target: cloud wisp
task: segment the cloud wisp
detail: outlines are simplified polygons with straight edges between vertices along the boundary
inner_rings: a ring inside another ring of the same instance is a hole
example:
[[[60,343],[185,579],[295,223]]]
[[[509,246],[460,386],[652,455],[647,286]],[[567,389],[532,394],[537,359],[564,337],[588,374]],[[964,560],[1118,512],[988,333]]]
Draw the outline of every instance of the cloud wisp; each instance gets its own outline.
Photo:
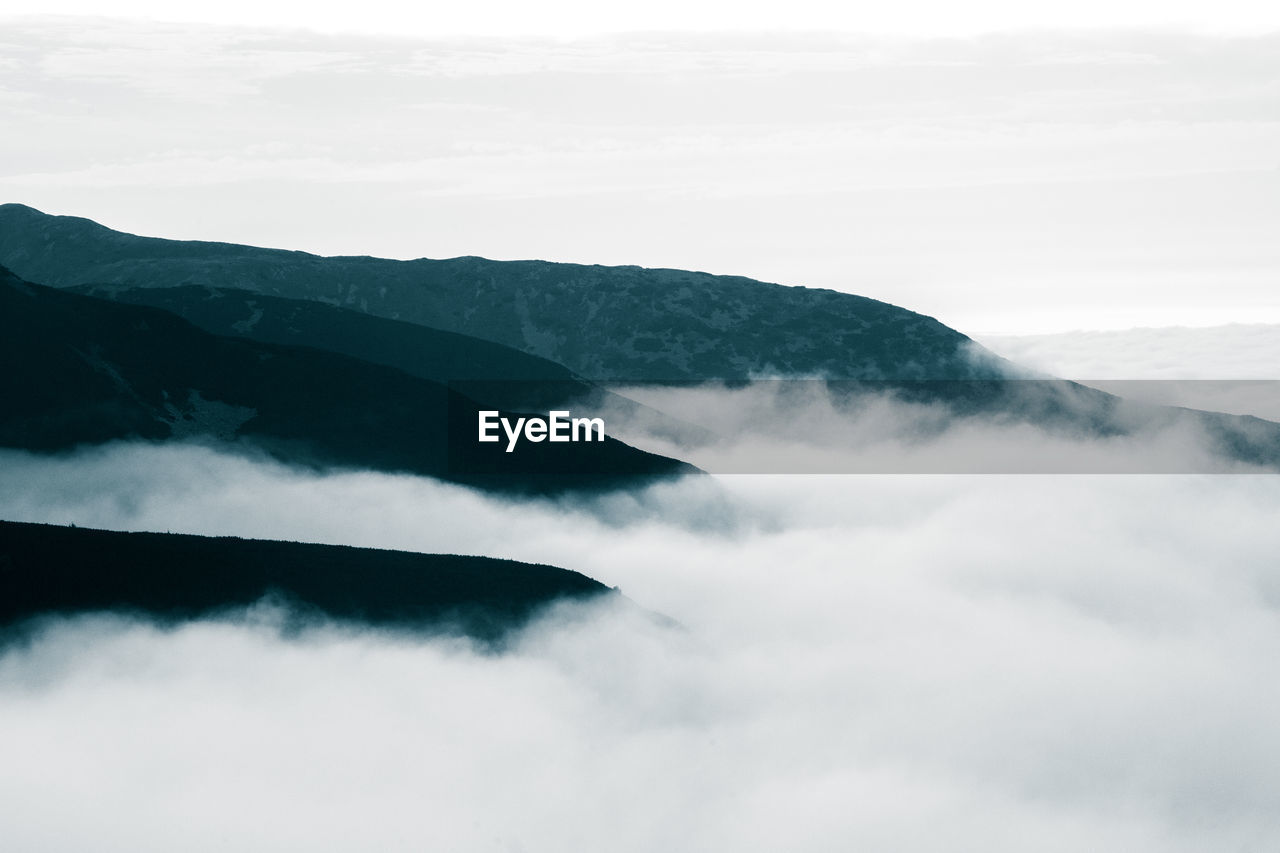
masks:
[[[636,384],[615,388],[619,395],[645,404],[643,411],[614,406],[602,413],[617,438],[652,452],[681,458],[711,473],[893,474],[902,473],[1230,473],[1276,471],[1280,462],[1280,427],[1264,420],[1232,417],[1168,407],[1186,403],[1185,384],[1154,381],[1095,383],[1096,388],[1059,380],[1030,379],[903,382],[800,380],[760,380],[748,383]],[[1280,382],[1205,383],[1196,398],[1215,404],[1232,398],[1243,413],[1270,411],[1280,394]],[[665,421],[650,416],[653,410],[669,416]]]

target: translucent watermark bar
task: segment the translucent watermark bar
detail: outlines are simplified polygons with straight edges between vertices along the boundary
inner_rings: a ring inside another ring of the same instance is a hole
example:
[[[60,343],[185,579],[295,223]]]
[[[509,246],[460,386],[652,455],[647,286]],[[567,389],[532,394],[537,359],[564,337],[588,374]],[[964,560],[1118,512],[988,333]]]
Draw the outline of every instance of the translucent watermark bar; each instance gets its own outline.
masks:
[[[482,457],[485,472],[501,471],[506,466],[548,473],[585,471],[610,456],[611,473],[627,469],[643,457],[626,458],[628,449],[677,460],[714,474],[1051,473],[1055,474],[1274,473],[1280,468],[1280,380],[1150,380],[1082,382],[1048,379],[902,381],[882,380],[765,380],[692,382],[454,382],[458,398],[529,423],[559,410],[562,418],[599,420],[611,446],[562,443],[520,441],[515,448],[496,441],[475,459],[476,423],[465,423],[451,437],[451,459],[464,474]]]

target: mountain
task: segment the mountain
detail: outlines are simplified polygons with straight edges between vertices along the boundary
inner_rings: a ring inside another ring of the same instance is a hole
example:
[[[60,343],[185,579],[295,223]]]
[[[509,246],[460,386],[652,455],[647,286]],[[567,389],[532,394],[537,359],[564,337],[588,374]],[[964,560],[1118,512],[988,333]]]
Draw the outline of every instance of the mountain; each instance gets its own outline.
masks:
[[[70,287],[73,292],[136,305],[147,305],[174,313],[210,333],[292,346],[305,346],[341,353],[371,363],[394,367],[419,377],[442,383],[461,380],[509,380],[515,382],[578,382],[585,392],[588,386],[562,365],[491,341],[396,320],[390,320],[318,302],[269,296],[245,290],[188,285],[162,288],[134,288],[101,284]]]
[[[556,567],[483,557],[430,554],[289,542],[157,533],[129,533],[0,520],[0,628],[11,628],[41,617],[107,611],[144,616],[170,623],[223,613],[267,599],[287,605],[295,625],[317,616],[389,627],[456,631],[491,641],[520,626],[541,609],[558,600],[587,600],[617,592],[579,573]]]
[[[0,205],[0,263],[26,278],[61,288],[90,284],[149,288],[191,285],[245,290],[265,295],[317,301],[496,342],[564,365],[579,376],[598,381],[740,379],[766,376],[853,379],[952,379],[1001,376],[999,360],[990,355],[975,364],[971,339],[931,318],[875,300],[830,290],[780,286],[738,277],[677,270],[595,266],[528,261],[498,262],[475,257],[402,261],[363,257],[322,257],[305,253],[218,243],[147,238],[117,232],[86,219],[48,215],[20,204]]]
[[[215,335],[246,338],[267,343],[312,347],[351,356],[367,362],[392,367],[418,377],[446,384],[487,406],[546,412],[552,409],[602,411],[643,419],[654,428],[675,432],[688,433],[694,429],[576,377],[563,365],[486,340],[406,322],[391,320],[314,301],[274,297],[243,290],[190,285],[164,288],[131,288],[120,285],[79,285],[68,290],[115,301],[161,308]]]
[[[476,441],[478,404],[445,385],[332,352],[211,335],[169,312],[29,284],[0,268],[0,446],[49,451],[118,439],[196,438],[245,444],[290,462],[403,471],[505,489],[541,491],[626,485],[693,470],[677,461],[639,451],[613,439],[589,443],[522,443],[506,454],[503,443],[481,444]]]
[[[1117,438],[1170,427],[1195,429],[1207,436],[1212,450],[1230,459],[1270,467],[1280,466],[1280,427],[1266,421],[1131,403],[1077,384],[1051,380],[1009,380],[1021,374],[1011,364],[972,353],[970,340],[924,316],[860,297],[681,271],[461,259],[402,262],[368,258],[334,258],[224,244],[162,240],[122,234],[81,218],[49,216],[20,205],[0,205],[0,258],[41,274],[65,288],[174,310],[210,331],[257,338],[263,346],[300,342],[410,372],[420,379],[476,378],[460,387],[467,398],[504,408],[520,408],[532,394],[536,402],[601,392],[577,377],[585,375],[614,380],[649,379],[678,384],[725,376],[738,388],[749,377],[778,374],[825,378],[836,407],[849,408],[868,395],[888,393],[911,404],[941,406],[947,416],[911,429],[928,435],[968,417],[1032,426],[1058,438]],[[687,447],[715,440],[711,432],[630,406],[625,416],[639,416]],[[457,470],[510,472],[500,447],[487,446],[477,459],[463,459]],[[373,448],[351,433],[343,437],[351,459],[367,459]],[[315,396],[287,411],[294,421],[315,420]],[[474,423],[455,415],[450,424],[474,436]],[[475,444],[454,443],[449,447],[474,452]],[[250,419],[248,432],[265,423]]]

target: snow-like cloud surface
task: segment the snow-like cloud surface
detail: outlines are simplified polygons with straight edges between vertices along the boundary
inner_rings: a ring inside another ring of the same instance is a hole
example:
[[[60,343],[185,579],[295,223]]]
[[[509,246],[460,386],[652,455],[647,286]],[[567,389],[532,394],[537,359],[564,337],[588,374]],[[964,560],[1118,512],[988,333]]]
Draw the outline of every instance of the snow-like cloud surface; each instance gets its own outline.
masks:
[[[1233,324],[1213,327],[1171,327],[1069,332],[1047,335],[983,336],[978,341],[989,349],[1025,367],[1055,376],[1083,381],[1092,386],[1146,402],[1190,407],[1280,420],[1280,354],[1280,324]]]
[[[980,344],[1026,367],[1060,377],[1085,380],[1280,380],[1280,325],[1243,323],[1212,327],[1169,327],[1069,332],[1045,335],[979,336]]]
[[[1280,693],[1271,672],[1280,649],[1280,581],[1274,573],[1280,481],[1271,477],[734,477],[692,480],[594,504],[507,502],[409,477],[304,473],[200,450],[119,447],[64,461],[6,453],[0,489],[0,516],[125,528],[254,535],[517,557],[579,569],[682,623],[678,630],[609,610],[574,609],[547,616],[506,656],[479,654],[463,644],[332,628],[287,641],[259,621],[200,623],[170,632],[113,620],[70,620],[0,657],[0,792],[2,833],[15,848],[53,850],[351,849],[938,850],[1106,849],[1165,851],[1275,847],[1280,748],[1272,714]]]

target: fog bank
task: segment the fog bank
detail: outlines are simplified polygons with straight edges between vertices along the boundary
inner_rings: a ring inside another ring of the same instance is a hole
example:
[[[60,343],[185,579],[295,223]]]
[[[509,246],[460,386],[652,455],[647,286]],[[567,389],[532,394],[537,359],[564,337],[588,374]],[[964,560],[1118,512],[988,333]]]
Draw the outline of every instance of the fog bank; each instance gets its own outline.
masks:
[[[1008,851],[1271,849],[1280,839],[1272,805],[1280,794],[1280,741],[1271,716],[1280,691],[1270,673],[1280,648],[1280,582],[1273,572],[1280,484],[1274,477],[856,477],[738,476],[671,484],[610,508],[503,501],[417,479],[365,474],[317,475],[198,449],[113,447],[71,461],[5,455],[0,516],[109,526],[284,537],[509,556],[577,569],[680,621],[676,630],[609,609],[562,609],[530,629],[507,655],[479,654],[465,644],[330,628],[286,640],[265,620],[196,623],[169,633],[136,623],[89,618],[57,623],[31,645],[0,656],[0,749],[10,770],[0,781],[0,829],[18,850],[351,849],[847,850],[851,847]]]

